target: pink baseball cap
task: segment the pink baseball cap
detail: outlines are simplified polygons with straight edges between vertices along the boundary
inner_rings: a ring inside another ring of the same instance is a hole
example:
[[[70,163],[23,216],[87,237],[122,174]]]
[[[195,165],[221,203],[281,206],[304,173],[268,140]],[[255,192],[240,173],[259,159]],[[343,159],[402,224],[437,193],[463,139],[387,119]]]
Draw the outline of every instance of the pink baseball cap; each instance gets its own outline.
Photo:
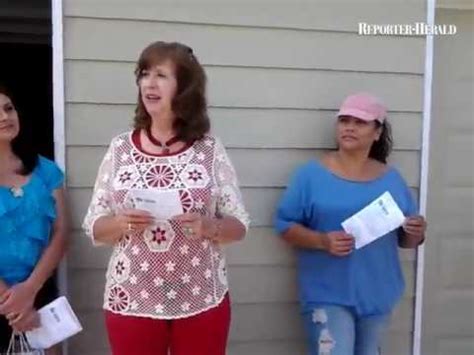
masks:
[[[387,115],[387,109],[384,103],[378,98],[370,94],[366,93],[358,93],[348,96],[343,102],[337,115],[337,117],[342,116],[351,116],[356,117],[365,121],[372,121],[376,120],[383,123]]]

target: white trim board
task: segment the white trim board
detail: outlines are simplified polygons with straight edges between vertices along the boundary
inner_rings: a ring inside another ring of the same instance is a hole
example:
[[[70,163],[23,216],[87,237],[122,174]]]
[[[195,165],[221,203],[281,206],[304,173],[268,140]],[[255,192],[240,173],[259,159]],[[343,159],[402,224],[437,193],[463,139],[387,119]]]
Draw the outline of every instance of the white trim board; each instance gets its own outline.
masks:
[[[52,27],[53,37],[52,41],[53,53],[53,104],[54,126],[54,146],[55,160],[62,170],[66,171],[65,156],[65,114],[64,81],[63,50],[63,34],[62,11],[62,0],[53,0],[52,5]],[[67,282],[66,278],[62,279],[61,277],[66,275],[59,275],[59,286],[60,290],[64,295],[67,288]]]
[[[430,145],[431,117],[433,72],[434,35],[426,35],[425,58],[424,81],[423,123],[421,158],[420,191],[419,202],[420,210],[420,214],[426,215],[426,210],[428,190],[429,161]],[[414,332],[413,333],[413,344],[412,355],[421,355],[422,325],[423,300],[424,282],[425,250],[424,243],[417,249],[416,274],[415,297]],[[426,23],[429,25],[435,25],[436,0],[427,0],[427,16]]]
[[[63,5],[62,0],[52,0],[52,11],[51,15],[52,21],[52,39],[53,61],[53,106],[54,138],[54,145],[55,161],[66,174],[65,116],[64,74],[63,19]],[[68,291],[67,272],[67,260],[65,257],[59,266],[57,282],[60,294],[67,295]],[[63,355],[68,355],[67,342],[63,342],[62,351]]]

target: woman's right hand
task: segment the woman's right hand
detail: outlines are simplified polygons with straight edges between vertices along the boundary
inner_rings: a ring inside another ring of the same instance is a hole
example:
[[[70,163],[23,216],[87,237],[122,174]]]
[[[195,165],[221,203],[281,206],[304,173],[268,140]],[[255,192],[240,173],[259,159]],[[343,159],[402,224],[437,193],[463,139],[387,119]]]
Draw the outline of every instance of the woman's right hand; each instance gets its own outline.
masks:
[[[107,245],[114,245],[121,240],[123,236],[131,234],[135,232],[139,232],[154,224],[154,218],[149,212],[135,209],[124,209],[117,211],[116,215],[100,216],[95,222],[93,226],[93,234],[94,242]]]
[[[125,209],[118,212],[115,216],[115,221],[118,225],[123,234],[142,231],[148,227],[154,224],[154,218],[148,211],[136,209]]]
[[[352,235],[348,234],[343,231],[335,231],[331,232],[322,234],[322,239],[323,249],[332,255],[336,256],[340,256],[340,257],[349,255],[353,251],[354,245],[354,238]]]

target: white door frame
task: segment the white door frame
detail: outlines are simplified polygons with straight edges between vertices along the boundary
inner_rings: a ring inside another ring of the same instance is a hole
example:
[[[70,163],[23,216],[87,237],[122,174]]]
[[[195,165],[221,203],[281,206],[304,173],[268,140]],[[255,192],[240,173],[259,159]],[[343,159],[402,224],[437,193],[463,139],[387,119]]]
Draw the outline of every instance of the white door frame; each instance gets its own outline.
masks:
[[[428,191],[429,160],[430,148],[431,115],[432,97],[433,67],[434,39],[433,35],[426,35],[425,54],[424,77],[423,125],[422,137],[421,160],[420,187],[419,205],[421,215],[426,215],[426,211]],[[416,271],[415,300],[413,342],[412,355],[421,355],[423,301],[425,254],[425,247],[423,243],[417,250]],[[427,0],[427,8],[426,23],[430,26],[435,24],[435,20],[436,0]]]
[[[64,82],[64,74],[63,25],[63,0],[52,0],[52,14],[51,12],[52,26],[53,82],[53,111],[54,133],[54,147],[55,161],[66,174],[66,155],[65,132],[65,105]],[[60,294],[67,295],[68,291],[67,272],[67,260],[65,256],[59,267],[57,282]],[[63,342],[63,355],[68,355],[67,342]]]
[[[63,41],[62,0],[52,0],[52,39],[53,61],[53,104],[54,126],[54,148],[55,160],[64,172],[66,168],[65,159],[65,107],[64,86]],[[64,273],[60,272],[58,285],[60,289],[61,293],[65,294],[67,290],[67,280]]]

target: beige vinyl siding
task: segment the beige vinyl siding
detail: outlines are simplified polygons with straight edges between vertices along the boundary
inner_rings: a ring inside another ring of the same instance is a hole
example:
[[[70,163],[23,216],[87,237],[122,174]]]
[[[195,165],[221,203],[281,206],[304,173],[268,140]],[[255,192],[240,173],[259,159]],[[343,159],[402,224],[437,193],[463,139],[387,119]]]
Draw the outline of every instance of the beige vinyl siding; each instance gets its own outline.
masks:
[[[136,99],[133,73],[134,63],[141,49],[153,40],[181,41],[191,46],[205,68],[208,78],[210,114],[214,133],[222,139],[238,172],[244,198],[252,217],[252,225],[245,241],[229,247],[227,251],[233,310],[233,318],[229,348],[229,355],[298,355],[304,353],[304,335],[299,317],[295,284],[295,266],[293,253],[274,233],[271,227],[274,208],[293,170],[300,164],[321,154],[323,150],[334,147],[332,138],[335,112],[344,96],[358,90],[374,91],[388,102],[395,139],[395,149],[392,160],[407,179],[415,194],[418,190],[423,86],[424,38],[411,37],[365,37],[357,35],[357,22],[363,20],[369,23],[403,23],[424,19],[423,1],[406,2],[386,0],[377,3],[362,1],[356,6],[340,1],[310,3],[306,2],[232,1],[211,2],[202,0],[190,2],[95,0],[65,0],[65,19],[66,130],[68,185],[73,208],[74,235],[69,261],[69,280],[72,300],[86,330],[70,342],[71,354],[107,354],[107,346],[101,308],[105,268],[110,250],[92,247],[79,228],[89,201],[97,167],[112,136],[129,129]],[[401,251],[401,257],[407,281],[407,292],[394,315],[384,353],[390,355],[407,354],[411,341],[414,287],[414,251]]]
[[[141,49],[156,38],[156,33],[161,38],[168,38],[185,43],[193,43],[193,48],[199,48],[199,60],[206,65],[250,67],[312,69],[360,70],[414,73],[422,72],[423,58],[412,60],[408,57],[399,57],[400,52],[418,50],[420,38],[406,38],[404,42],[392,37],[354,37],[352,33],[303,31],[291,29],[263,28],[259,29],[233,26],[225,27],[214,25],[155,22],[140,22],[124,20],[71,18],[66,29],[71,32],[71,41],[64,44],[73,59],[92,59],[105,61],[109,60],[134,63]],[[124,46],[111,46],[104,45],[112,38],[126,38],[131,44]],[[93,27],[96,34],[90,38],[84,38],[82,33]],[[351,60],[347,61],[347,53],[351,53]],[[384,53],[384,60],[380,60],[380,53]],[[81,47],[81,42],[87,41]]]
[[[127,19],[137,21],[145,21],[175,23],[215,24],[223,27],[236,26],[277,29],[282,28],[343,32],[355,32],[359,22],[387,24],[394,23],[411,23],[425,19],[425,2],[418,0],[360,0],[352,2],[345,0],[318,0],[311,2],[304,0],[283,0],[276,2],[272,0],[256,0],[252,1],[220,0],[219,2],[206,0],[193,1],[189,0],[170,1],[164,0],[137,0],[132,3],[125,0],[65,0],[65,12],[67,16],[108,19]]]
[[[241,148],[308,148],[313,149],[334,147],[333,135],[328,134],[334,126],[334,118],[337,110],[309,109],[293,109],[271,108],[267,109],[251,108],[222,108],[210,107],[209,114],[213,120],[213,128],[226,143],[227,147]],[[94,104],[69,104],[65,114],[71,119],[67,128],[69,145],[73,146],[77,145],[102,146],[108,143],[112,135],[120,133],[130,128],[134,105]],[[419,138],[421,134],[422,118],[420,113],[400,112],[391,111],[390,117],[396,124],[392,127],[395,143],[395,149],[400,150],[418,150],[420,146]],[[99,116],[102,124],[110,129],[91,131],[90,127],[97,122]],[[292,134],[288,134],[288,120],[290,116],[292,121]]]
[[[470,10],[474,10],[474,3],[470,0],[438,0],[436,3],[436,8],[441,10],[446,9]]]
[[[380,96],[385,98],[392,111],[403,111],[416,112],[421,110],[423,81],[419,74],[401,74],[372,72],[366,73],[316,69],[312,70],[295,69],[227,66],[206,66],[209,83],[209,104],[214,107],[230,107],[300,109],[334,109],[339,106],[341,98],[331,92],[341,92],[343,96],[356,90],[376,90]],[[73,103],[90,103],[131,104],[136,101],[133,73],[134,67],[133,63],[102,61],[69,60],[65,64],[66,78],[70,83],[66,91],[66,101]]]
[[[426,248],[423,338],[422,348],[424,354],[437,355],[453,354],[460,355],[474,355],[474,184],[474,167],[472,162],[474,148],[474,7],[470,10],[459,10],[437,9],[437,22],[457,25],[458,35],[450,37],[436,37],[435,42],[435,53],[433,85],[433,115],[428,204],[427,215],[430,222]]]

